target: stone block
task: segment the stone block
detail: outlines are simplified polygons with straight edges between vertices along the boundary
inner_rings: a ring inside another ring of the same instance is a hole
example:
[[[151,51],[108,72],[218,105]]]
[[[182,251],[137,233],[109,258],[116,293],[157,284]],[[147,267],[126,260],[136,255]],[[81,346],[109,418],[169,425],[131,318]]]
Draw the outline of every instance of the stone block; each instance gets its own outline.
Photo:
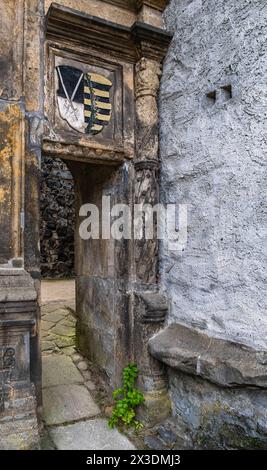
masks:
[[[95,420],[86,421],[67,426],[54,428],[50,431],[54,442],[58,450],[106,450],[104,451],[113,450],[135,450],[134,445],[129,441],[127,437],[119,433],[117,429],[110,430],[105,419],[93,419]]]
[[[95,403],[86,387],[76,384],[70,384],[66,385],[61,385],[45,388],[43,394],[43,419],[47,425],[55,425],[73,422],[98,415],[100,411],[98,407]]]
[[[152,355],[170,367],[192,375],[199,376],[224,387],[253,386],[267,389],[267,351],[257,350],[239,343],[236,343],[226,340],[210,337],[202,332],[196,330],[179,324],[172,324],[167,327],[149,340],[149,348]]]
[[[58,356],[52,355],[53,356],[43,357],[43,387],[49,387],[58,385],[79,383],[83,383],[83,377],[77,369],[70,358],[65,356],[57,355]]]

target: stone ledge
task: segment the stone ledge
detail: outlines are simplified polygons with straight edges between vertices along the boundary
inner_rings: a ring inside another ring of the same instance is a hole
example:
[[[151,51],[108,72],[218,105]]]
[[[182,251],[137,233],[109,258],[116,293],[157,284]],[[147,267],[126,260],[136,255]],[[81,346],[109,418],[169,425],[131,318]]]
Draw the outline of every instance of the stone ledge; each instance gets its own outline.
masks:
[[[36,301],[37,297],[36,290],[34,286],[34,282],[29,273],[22,269],[0,269],[0,303],[17,302],[31,302]]]
[[[267,351],[256,350],[252,348],[239,343],[235,343],[227,340],[214,338],[210,337],[203,333],[179,324],[172,324],[167,327],[150,339],[149,344],[150,353],[157,359],[170,367],[192,375],[200,376],[201,377],[223,387],[240,387],[245,386],[267,388]]]

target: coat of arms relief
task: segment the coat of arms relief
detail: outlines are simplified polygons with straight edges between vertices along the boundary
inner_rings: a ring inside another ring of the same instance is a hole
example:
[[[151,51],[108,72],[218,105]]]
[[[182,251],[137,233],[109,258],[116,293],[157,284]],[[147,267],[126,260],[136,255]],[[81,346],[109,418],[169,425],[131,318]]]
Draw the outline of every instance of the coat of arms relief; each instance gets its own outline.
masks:
[[[112,86],[112,82],[104,76],[97,73],[84,72],[75,67],[67,65],[60,65],[56,67],[58,79],[57,99],[59,111],[61,118],[65,120],[71,128],[81,133],[89,135],[95,135],[100,133],[109,123],[111,118],[112,108],[110,96],[110,90]]]

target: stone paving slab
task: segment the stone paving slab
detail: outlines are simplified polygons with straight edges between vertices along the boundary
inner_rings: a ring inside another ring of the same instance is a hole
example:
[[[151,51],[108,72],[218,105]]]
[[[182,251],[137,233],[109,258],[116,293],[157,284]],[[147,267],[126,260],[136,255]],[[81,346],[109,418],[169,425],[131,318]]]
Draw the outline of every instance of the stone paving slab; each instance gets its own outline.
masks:
[[[48,442],[42,442],[42,449],[111,449],[135,449],[130,441],[116,430],[110,430],[106,419],[101,419],[101,412],[90,393],[96,390],[96,386],[91,380],[91,376],[86,359],[75,350],[75,329],[76,319],[70,306],[70,301],[61,302],[50,302],[42,306],[42,339],[43,361],[43,417],[45,424],[46,436],[49,436]],[[75,308],[73,299],[73,308]]]
[[[66,301],[75,299],[75,279],[69,280],[42,280],[41,285],[41,299],[42,303],[53,301],[53,302],[58,301]]]
[[[84,379],[78,370],[73,363],[70,357],[63,355],[52,355],[48,356],[43,356],[43,388],[47,387],[67,384],[82,383]]]
[[[43,316],[42,321],[42,322],[45,321],[56,323],[64,319],[66,315],[66,311],[64,311],[64,315],[62,312],[58,311],[54,311],[47,313]]]
[[[106,420],[99,418],[70,425],[57,427],[58,428],[51,429],[50,433],[57,449],[60,450],[134,450],[135,448],[131,442],[129,441],[127,437],[119,433],[118,429],[109,429]]]
[[[58,324],[52,328],[51,327],[51,332],[54,334],[61,336],[72,337],[70,336],[75,336],[75,328],[72,326],[65,326],[59,323],[60,324]]]
[[[44,420],[47,425],[57,425],[76,421],[96,416],[101,413],[98,407],[92,398],[87,388],[82,385],[71,384],[69,385],[61,385],[47,388],[43,390],[43,416]]]
[[[41,309],[41,315],[43,316],[56,310],[60,308],[59,303],[55,302],[50,302],[46,304],[42,304]]]
[[[41,328],[43,332],[44,331],[46,332],[50,330],[54,325],[54,323],[49,321],[42,320],[41,324]]]
[[[75,327],[77,322],[77,320],[73,317],[70,315],[59,323],[62,325],[68,327]]]
[[[54,350],[55,348],[55,343],[52,341],[46,340],[42,340],[41,347],[42,345],[42,350],[43,352],[48,351]]]
[[[70,337],[66,337],[62,336],[62,337],[55,335],[53,335],[53,339],[55,342],[58,348],[63,348],[65,349],[67,347],[75,346],[75,336]]]

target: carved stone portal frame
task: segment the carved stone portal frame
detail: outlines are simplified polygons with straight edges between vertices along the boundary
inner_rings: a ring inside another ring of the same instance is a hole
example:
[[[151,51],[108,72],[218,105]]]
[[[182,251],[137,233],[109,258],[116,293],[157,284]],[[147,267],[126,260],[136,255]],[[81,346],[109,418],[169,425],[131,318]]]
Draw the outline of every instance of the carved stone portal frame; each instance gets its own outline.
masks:
[[[117,164],[134,157],[134,104],[132,93],[128,91],[133,89],[133,65],[123,61],[118,62],[103,52],[99,57],[99,52],[90,48],[90,53],[87,48],[79,44],[74,45],[64,41],[53,42],[48,40],[46,44],[46,59],[47,63],[45,112],[47,117],[47,131],[44,137],[43,146],[43,152],[48,155],[52,155],[76,161],[83,161],[89,163],[107,163]],[[107,128],[109,135],[101,133],[95,140],[93,136],[89,137],[72,130],[59,116],[56,100],[56,93],[57,86],[55,74],[55,67],[62,64],[78,67],[85,72],[92,70],[111,74],[113,81],[112,100],[117,108],[113,110],[111,122]]]
[[[160,84],[161,67],[171,36],[164,30],[138,20],[130,27],[97,18],[53,3],[47,15],[46,34],[45,122],[46,126],[43,142],[43,154],[64,158],[72,172],[76,185],[77,214],[82,203],[94,203],[99,206],[103,195],[111,195],[111,203],[133,204],[148,203],[152,205],[159,203],[158,116],[157,98]],[[120,385],[122,368],[130,361],[137,361],[140,371],[140,385],[146,395],[146,416],[152,424],[167,415],[170,408],[164,371],[161,365],[148,354],[148,339],[163,326],[168,308],[167,300],[161,293],[158,278],[158,240],[95,240],[81,241],[78,234],[78,216],[77,223],[75,248],[76,254],[76,282],[78,325],[77,336],[81,351],[105,370],[112,386]],[[54,66],[63,64],[78,67],[85,72],[93,71],[107,75],[113,84],[111,99],[113,109],[111,121],[103,133],[88,137],[71,129],[58,114],[56,99],[57,80]],[[153,2],[162,12],[162,2]],[[137,11],[144,7],[139,4]]]

